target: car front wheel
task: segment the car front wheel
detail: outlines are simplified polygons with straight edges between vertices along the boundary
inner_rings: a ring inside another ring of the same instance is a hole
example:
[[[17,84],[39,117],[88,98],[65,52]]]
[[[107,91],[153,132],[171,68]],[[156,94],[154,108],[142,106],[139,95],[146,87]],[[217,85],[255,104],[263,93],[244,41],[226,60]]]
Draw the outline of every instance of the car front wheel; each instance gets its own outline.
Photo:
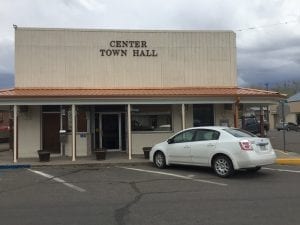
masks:
[[[221,177],[225,178],[230,176],[233,175],[234,171],[234,169],[231,160],[226,156],[217,156],[213,162],[213,168],[216,174]]]
[[[154,163],[156,167],[161,168],[165,168],[166,166],[166,162],[165,155],[161,152],[159,151],[155,153],[154,158]]]

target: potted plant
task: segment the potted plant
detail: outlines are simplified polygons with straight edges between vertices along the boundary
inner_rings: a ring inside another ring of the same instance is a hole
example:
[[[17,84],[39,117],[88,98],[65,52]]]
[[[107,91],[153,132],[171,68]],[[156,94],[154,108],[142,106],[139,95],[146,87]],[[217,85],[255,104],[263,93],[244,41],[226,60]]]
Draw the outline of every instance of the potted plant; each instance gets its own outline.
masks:
[[[100,149],[96,149],[94,152],[96,156],[96,159],[99,160],[104,160],[106,157],[106,149],[102,149],[104,148]]]
[[[143,150],[145,159],[149,159],[149,154],[151,150],[152,147],[143,147]]]
[[[42,162],[49,162],[50,160],[50,152],[46,150],[39,150],[37,151],[39,156],[39,160]]]

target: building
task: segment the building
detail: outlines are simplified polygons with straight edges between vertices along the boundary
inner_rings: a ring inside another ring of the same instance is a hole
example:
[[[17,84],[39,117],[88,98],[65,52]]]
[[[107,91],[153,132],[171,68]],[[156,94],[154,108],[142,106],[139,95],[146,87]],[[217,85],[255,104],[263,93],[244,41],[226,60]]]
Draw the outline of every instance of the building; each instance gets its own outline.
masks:
[[[271,120],[272,120],[274,124],[274,128],[276,128],[276,125],[283,121],[283,116],[284,114],[285,122],[289,122],[294,123],[300,125],[300,92],[299,92],[294,95],[288,98],[287,101],[281,103],[270,107]],[[284,107],[284,110],[282,110],[282,107]]]
[[[130,160],[133,154],[141,154],[143,146],[150,146],[167,138],[181,129],[194,126],[215,125],[238,126],[239,114],[245,104],[258,105],[273,104],[285,96],[275,92],[237,87],[236,44],[235,33],[231,31],[162,31],[116,30],[61,29],[15,28],[15,89],[0,91],[0,104],[4,107],[11,107],[14,117],[14,161],[23,157],[37,157],[37,149],[47,149],[53,154],[70,156],[73,161],[79,156],[91,155],[95,149],[104,148],[108,151],[126,151]],[[65,142],[61,142],[60,135],[64,135]]]

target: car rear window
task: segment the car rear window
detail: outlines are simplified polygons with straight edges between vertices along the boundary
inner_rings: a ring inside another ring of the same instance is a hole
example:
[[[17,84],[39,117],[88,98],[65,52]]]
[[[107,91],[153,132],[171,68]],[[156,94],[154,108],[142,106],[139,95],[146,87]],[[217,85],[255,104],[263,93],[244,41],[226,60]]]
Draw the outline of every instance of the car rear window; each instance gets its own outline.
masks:
[[[229,129],[225,129],[223,130],[227,132],[235,137],[255,137],[255,135],[251,133],[244,130],[238,129],[233,129],[227,128]]]

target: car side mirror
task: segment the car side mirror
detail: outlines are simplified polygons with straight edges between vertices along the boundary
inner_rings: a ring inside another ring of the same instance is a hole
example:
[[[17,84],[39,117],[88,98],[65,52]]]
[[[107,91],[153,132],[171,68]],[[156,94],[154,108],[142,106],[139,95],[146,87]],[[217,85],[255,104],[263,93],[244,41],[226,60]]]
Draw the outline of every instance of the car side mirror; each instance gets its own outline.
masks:
[[[174,143],[173,139],[169,139],[168,138],[167,143],[170,144]]]

